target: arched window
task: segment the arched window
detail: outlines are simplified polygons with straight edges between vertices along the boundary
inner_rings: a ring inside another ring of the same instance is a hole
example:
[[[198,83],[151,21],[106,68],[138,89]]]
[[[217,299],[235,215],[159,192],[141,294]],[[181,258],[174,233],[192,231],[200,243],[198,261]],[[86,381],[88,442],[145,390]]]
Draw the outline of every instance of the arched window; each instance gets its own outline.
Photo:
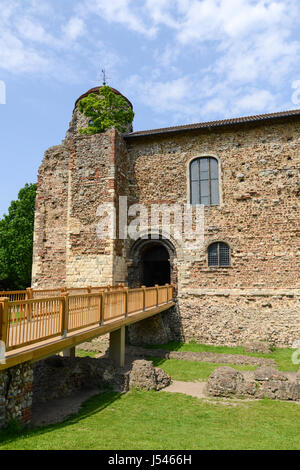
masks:
[[[206,206],[217,205],[219,204],[219,177],[218,160],[211,157],[206,157],[202,158],[198,158],[192,161],[190,165],[190,181],[191,203],[192,205],[201,204]]]
[[[208,247],[208,266],[212,266],[223,267],[230,266],[230,250],[229,246],[225,243],[221,242],[217,242],[212,244]]]

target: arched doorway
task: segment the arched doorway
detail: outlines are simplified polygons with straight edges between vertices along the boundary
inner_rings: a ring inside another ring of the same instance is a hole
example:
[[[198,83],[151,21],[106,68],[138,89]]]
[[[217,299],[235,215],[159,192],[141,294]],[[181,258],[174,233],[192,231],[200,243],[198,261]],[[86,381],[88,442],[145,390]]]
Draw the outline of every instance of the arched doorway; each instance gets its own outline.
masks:
[[[169,283],[177,284],[177,271],[174,262],[176,258],[176,252],[173,244],[167,239],[160,236],[159,239],[151,239],[150,234],[148,238],[142,238],[136,241],[132,246],[129,253],[128,280],[129,287],[137,287],[143,285],[147,286],[162,285]]]
[[[130,246],[128,246],[128,286],[133,287],[161,285],[173,283],[175,287],[175,297],[177,288],[177,253],[174,242],[160,234],[155,239],[145,233],[144,237],[137,240]],[[162,344],[178,338],[183,338],[181,331],[181,319],[178,308],[177,306],[163,313],[128,326],[127,330],[127,342],[134,345],[151,344]]]
[[[165,285],[166,283],[170,284],[171,280],[171,272],[170,265],[169,254],[167,250],[163,245],[155,243],[150,243],[145,246],[141,254],[142,274],[142,284],[147,287],[157,285]]]

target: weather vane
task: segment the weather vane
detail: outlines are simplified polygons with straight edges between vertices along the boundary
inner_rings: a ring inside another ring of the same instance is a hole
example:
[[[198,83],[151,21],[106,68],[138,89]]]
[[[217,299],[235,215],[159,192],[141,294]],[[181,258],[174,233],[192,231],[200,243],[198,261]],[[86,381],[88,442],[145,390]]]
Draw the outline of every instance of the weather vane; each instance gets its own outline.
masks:
[[[107,82],[107,79],[111,77],[108,77],[107,78],[106,73],[105,69],[102,69],[103,81],[103,86],[106,86]]]

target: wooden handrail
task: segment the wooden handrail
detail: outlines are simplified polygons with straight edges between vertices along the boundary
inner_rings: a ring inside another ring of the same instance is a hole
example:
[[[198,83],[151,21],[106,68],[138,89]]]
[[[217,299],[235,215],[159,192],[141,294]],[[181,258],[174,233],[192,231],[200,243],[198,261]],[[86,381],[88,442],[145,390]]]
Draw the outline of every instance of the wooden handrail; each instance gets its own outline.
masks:
[[[26,290],[6,291],[0,291],[0,298],[8,297],[10,301],[17,300],[25,300],[33,298],[38,295],[43,296],[44,294],[48,297],[53,296],[54,297],[58,295],[63,292],[71,293],[78,291],[78,293],[85,291],[85,293],[90,293],[94,291],[99,291],[99,289],[112,291],[121,289],[125,286],[123,284],[119,284],[115,286],[100,286],[94,287],[90,286],[82,287],[69,287],[63,286],[50,288],[40,289],[27,288]]]
[[[139,314],[172,303],[174,292],[174,285],[164,285],[166,286],[144,287],[132,289],[122,286],[114,290],[108,290],[104,288],[95,293],[86,293],[70,295],[66,290],[62,290],[61,296],[37,298],[29,298],[22,300],[11,301],[7,298],[0,298],[0,339],[6,343],[8,351],[40,342],[56,337],[66,338],[68,334],[90,327],[99,327],[116,320],[127,319],[133,315]],[[28,290],[27,296],[32,297]]]

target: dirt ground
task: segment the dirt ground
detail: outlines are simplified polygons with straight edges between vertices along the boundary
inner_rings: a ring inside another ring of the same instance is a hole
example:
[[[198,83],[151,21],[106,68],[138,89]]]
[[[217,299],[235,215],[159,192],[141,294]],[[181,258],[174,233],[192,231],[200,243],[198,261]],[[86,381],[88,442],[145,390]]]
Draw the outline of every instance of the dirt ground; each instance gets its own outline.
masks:
[[[162,390],[162,392],[181,393],[195,397],[199,398],[203,398],[207,397],[207,394],[205,389],[206,383],[207,382],[189,382],[177,381],[173,381],[170,385]]]
[[[67,397],[55,399],[45,403],[41,403],[33,405],[32,416],[32,425],[35,427],[44,426],[61,422],[65,420],[70,415],[78,413],[83,403],[84,402],[91,397],[100,393],[100,389],[92,389],[88,390],[82,390],[75,392],[71,395]]]

